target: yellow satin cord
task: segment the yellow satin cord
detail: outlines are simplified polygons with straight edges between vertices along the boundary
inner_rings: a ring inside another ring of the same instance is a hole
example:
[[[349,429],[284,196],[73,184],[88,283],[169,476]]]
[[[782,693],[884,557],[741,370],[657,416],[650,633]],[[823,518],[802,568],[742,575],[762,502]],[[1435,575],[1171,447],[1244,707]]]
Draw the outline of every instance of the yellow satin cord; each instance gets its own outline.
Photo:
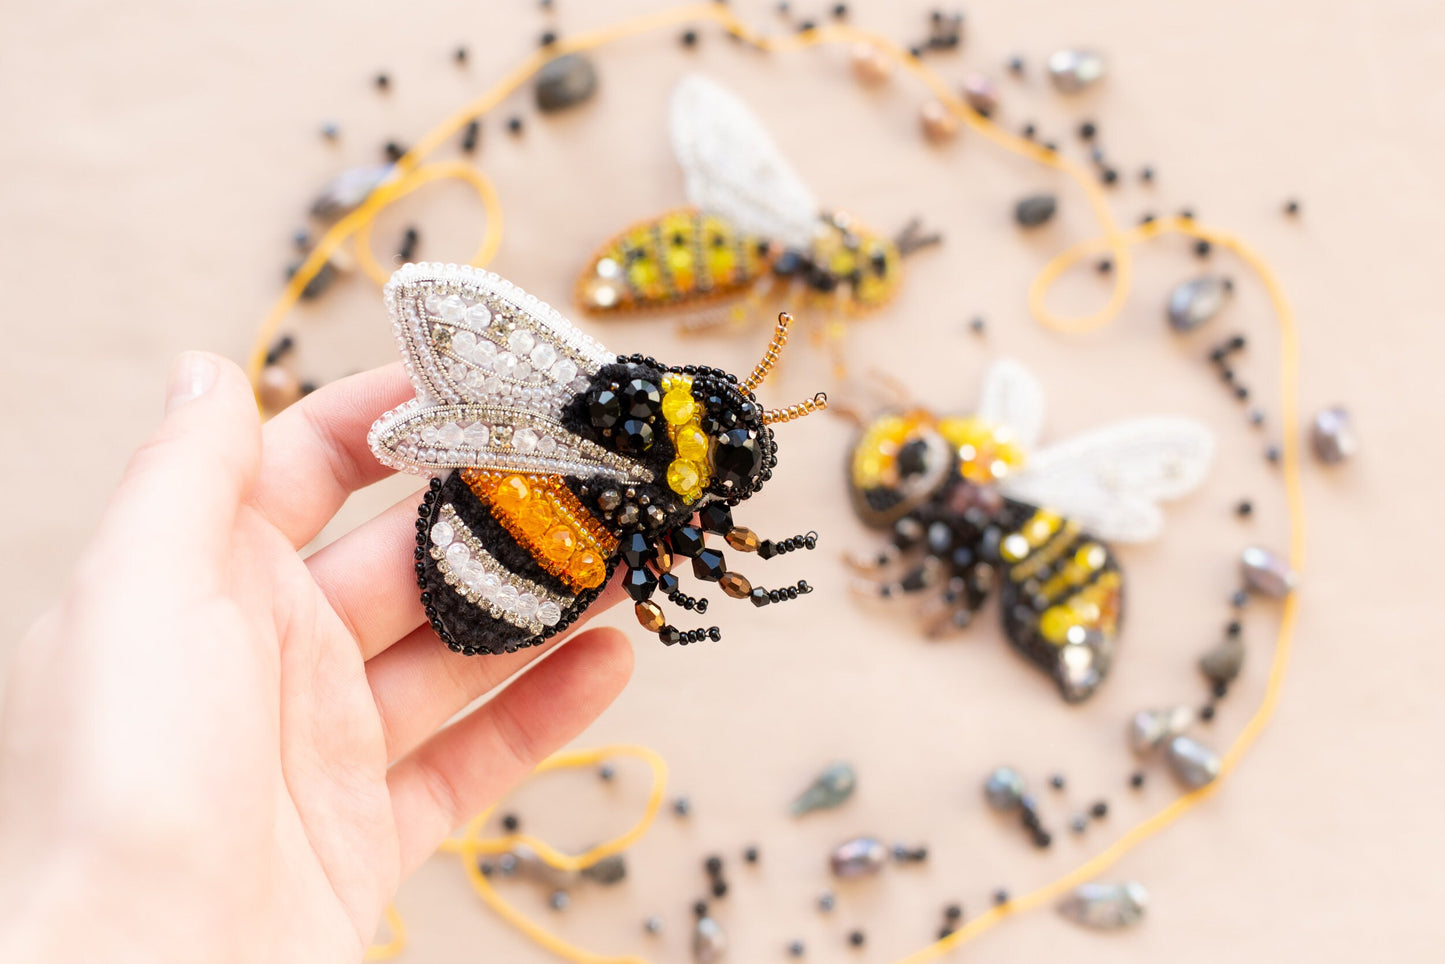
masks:
[[[1028,307],[1039,323],[1059,332],[1078,333],[1102,328],[1117,318],[1133,286],[1131,246],[1167,232],[1189,234],[1231,251],[1261,277],[1281,328],[1281,372],[1282,471],[1289,506],[1291,567],[1302,572],[1305,559],[1305,513],[1300,483],[1301,444],[1298,435],[1298,333],[1293,311],[1275,274],[1263,257],[1235,236],[1184,218],[1165,219],[1122,232],[1095,177],[1078,163],[1006,131],[967,106],[945,80],[889,39],[842,24],[771,38],[750,30],[725,4],[703,3],[666,10],[561,40],[531,56],[488,91],[438,125],[397,163],[397,176],[373,192],[366,203],[328,229],[265,317],[250,360],[252,380],[259,376],[268,346],[302,290],[347,239],[369,240],[370,224],[388,204],[429,180],[445,176],[463,176],[477,188],[487,209],[487,233],[473,264],[482,264],[494,254],[501,238],[501,209],[490,182],[451,171],[426,174],[420,163],[472,119],[483,115],[521,87],[545,62],[562,53],[591,50],[624,38],[683,23],[711,21],[757,49],[782,53],[827,44],[868,43],[919,81],[961,122],[996,145],[1064,173],[1080,187],[1104,233],[1071,247],[1046,264],[1029,288]],[[965,923],[957,931],[896,962],[914,964],[935,960],[979,936],[1009,916],[1056,901],[1075,886],[1098,877],[1139,844],[1173,824],[1227,780],[1274,715],[1287,669],[1299,607],[1296,594],[1284,599],[1275,650],[1262,702],[1222,759],[1221,773],[1211,785],[1181,796],[1119,837],[1113,844],[1072,871]],[[608,957],[571,945],[523,916],[503,900],[477,866],[478,855],[502,852],[519,843],[530,845],[547,864],[565,870],[578,870],[625,849],[646,834],[661,805],[667,769],[659,754],[639,745],[560,753],[540,765],[537,772],[591,765],[612,756],[636,756],[648,762],[654,773],[653,790],[642,818],[626,834],[581,855],[567,855],[524,833],[500,838],[480,838],[487,813],[473,819],[461,836],[444,842],[441,851],[460,855],[477,894],[504,919],[546,949],[576,964],[647,964],[637,956]],[[1113,284],[1107,303],[1093,313],[1073,318],[1055,314],[1045,304],[1049,288],[1067,269],[1086,256],[1107,251],[1114,263]],[[396,956],[404,942],[404,925],[393,909],[387,910],[393,940],[368,951],[369,960]],[[384,281],[367,242],[357,247],[369,274]]]
[[[486,228],[477,251],[469,263],[478,267],[486,265],[495,255],[500,245],[502,230],[502,218],[500,200],[491,181],[477,169],[466,163],[458,161],[424,165],[416,168],[398,180],[392,189],[387,204],[396,201],[429,182],[440,179],[459,179],[471,185],[483,203],[486,213]],[[376,258],[371,246],[371,234],[375,219],[368,219],[361,224],[356,233],[355,252],[359,265],[377,285],[384,285],[392,272],[382,267]]]
[[[384,944],[374,944],[367,948],[362,960],[368,961],[387,960],[399,955],[406,945],[406,931],[404,921],[394,906],[388,906],[383,914],[392,938]]]

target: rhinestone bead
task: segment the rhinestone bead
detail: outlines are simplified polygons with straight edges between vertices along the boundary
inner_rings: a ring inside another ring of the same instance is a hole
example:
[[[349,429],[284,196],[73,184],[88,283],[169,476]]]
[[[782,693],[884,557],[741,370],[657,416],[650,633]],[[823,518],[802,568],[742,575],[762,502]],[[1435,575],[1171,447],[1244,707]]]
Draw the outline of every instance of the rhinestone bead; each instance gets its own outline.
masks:
[[[1168,745],[1166,758],[1173,775],[1188,789],[1197,789],[1211,783],[1219,774],[1222,760],[1215,751],[1189,736],[1180,735],[1173,738]]]
[[[618,450],[624,454],[638,454],[648,451],[653,446],[655,439],[655,434],[651,424],[639,418],[630,418],[621,423],[616,438]]]
[[[1258,547],[1248,547],[1241,554],[1241,571],[1247,587],[1256,592],[1275,597],[1285,597],[1293,591],[1297,583],[1297,576],[1285,560],[1266,549]]]
[[[750,483],[761,468],[762,454],[757,441],[744,429],[732,429],[719,436],[712,457],[712,463],[716,476],[726,485],[733,487],[742,487]]]
[[[661,409],[661,396],[659,388],[651,381],[644,379],[632,379],[621,390],[622,402],[625,413],[637,419],[647,419],[655,416]]]
[[[1321,411],[1312,421],[1310,437],[1312,450],[1318,460],[1325,464],[1337,464],[1351,457],[1358,448],[1358,439],[1347,410],[1341,407],[1332,407]]]
[[[1172,330],[1183,333],[1195,330],[1213,318],[1224,308],[1230,297],[1233,286],[1227,278],[1214,276],[1203,276],[1179,284],[1172,289],[1167,304],[1167,318]]]
[[[830,867],[834,875],[841,878],[855,878],[877,874],[887,863],[889,850],[882,842],[874,838],[860,837],[845,842],[834,849],[830,856]]]
[[[1063,93],[1075,93],[1083,90],[1099,81],[1105,75],[1106,65],[1102,55],[1094,51],[1073,49],[1062,49],[1052,54],[1047,61],[1048,72],[1055,89]]]
[[[1142,919],[1149,895],[1142,885],[1132,882],[1113,884],[1091,882],[1079,886],[1059,903],[1058,910],[1063,916],[1083,926],[1095,929],[1117,929],[1130,926]]]
[[[590,395],[587,402],[589,419],[596,428],[603,429],[612,428],[622,416],[622,401],[617,392],[603,387]]]
[[[998,811],[1009,811],[1019,806],[1023,798],[1025,788],[1022,776],[1011,767],[998,767],[987,778],[984,785],[985,797],[990,807]]]

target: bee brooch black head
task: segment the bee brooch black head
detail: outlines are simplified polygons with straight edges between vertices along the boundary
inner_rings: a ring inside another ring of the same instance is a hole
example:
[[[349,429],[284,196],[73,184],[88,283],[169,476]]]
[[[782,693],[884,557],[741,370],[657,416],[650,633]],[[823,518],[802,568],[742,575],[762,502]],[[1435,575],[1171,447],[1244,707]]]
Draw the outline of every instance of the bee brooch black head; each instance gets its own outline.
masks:
[[[816,545],[813,532],[774,543],[732,523],[731,509],[767,483],[778,461],[772,426],[826,407],[824,395],[785,409],[763,410],[753,394],[777,360],[792,318],[782,314],[767,352],[747,380],[702,366],[669,367],[643,355],[615,356],[547,305],[492,273],[457,265],[409,264],[397,271],[383,293],[417,398],[383,415],[372,427],[368,442],[379,461],[393,468],[434,477],[419,511],[415,569],[427,615],[442,641],[461,654],[500,653],[538,644],[572,624],[599,594],[620,561],[640,623],[670,645],[720,638],[719,628],[681,630],[669,624],[654,597],[659,594],[685,609],[704,612],[708,602],[681,593],[673,564],[688,557],[697,578],[717,583],[727,595],[762,606],[810,592],[807,582],[768,591],[727,567],[721,550],[706,543],[707,533],[721,535],[731,548],[763,556]]]
[[[1137,542],[1154,538],[1163,523],[1158,501],[1180,497],[1202,483],[1212,458],[1213,438],[1201,424],[1182,418],[1152,417],[1122,422],[1030,454],[1043,420],[1043,394],[1035,379],[1017,363],[1002,361],[991,367],[975,415],[942,416],[910,405],[886,411],[864,423],[849,464],[854,510],[867,525],[891,531],[892,543],[874,559],[853,562],[867,577],[859,586],[870,595],[927,597],[926,630],[937,637],[966,626],[997,585],[1005,633],[1014,648],[1052,677],[1066,701],[1087,699],[1103,681],[1112,663],[1123,604],[1123,572],[1104,540]]]

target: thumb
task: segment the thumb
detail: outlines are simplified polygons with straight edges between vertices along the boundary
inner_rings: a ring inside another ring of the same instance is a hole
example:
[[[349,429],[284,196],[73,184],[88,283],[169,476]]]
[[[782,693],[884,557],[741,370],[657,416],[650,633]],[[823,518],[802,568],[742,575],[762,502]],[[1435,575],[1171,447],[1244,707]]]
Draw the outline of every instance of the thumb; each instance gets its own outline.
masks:
[[[163,423],[131,458],[120,485],[105,514],[98,542],[122,550],[130,560],[142,553],[164,569],[185,571],[198,564],[213,563],[227,555],[236,512],[253,487],[260,462],[260,419],[250,384],[235,364],[211,353],[185,352],[173,362],[168,379]],[[145,565],[141,571],[157,572]]]

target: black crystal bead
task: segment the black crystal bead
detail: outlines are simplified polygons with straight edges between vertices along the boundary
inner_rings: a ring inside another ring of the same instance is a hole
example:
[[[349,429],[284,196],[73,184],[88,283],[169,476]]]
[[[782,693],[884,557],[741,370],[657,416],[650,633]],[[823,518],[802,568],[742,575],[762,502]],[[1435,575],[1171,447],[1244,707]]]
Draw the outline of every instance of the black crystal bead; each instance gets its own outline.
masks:
[[[629,418],[622,423],[615,437],[618,450],[624,454],[638,454],[648,451],[653,446],[655,439],[654,427],[648,422],[638,418]]]
[[[674,645],[680,642],[682,637],[681,633],[677,628],[670,625],[665,625],[659,632],[659,637],[664,644],[669,646]]]
[[[650,570],[643,568],[630,568],[624,578],[624,586],[630,597],[636,602],[644,602],[652,596],[658,586],[658,579]]]
[[[723,553],[717,549],[704,548],[693,557],[693,571],[697,578],[708,581],[718,581],[726,571]]]
[[[601,388],[590,394],[587,400],[588,415],[595,428],[604,429],[613,427],[622,416],[622,400],[617,392],[607,388]]]
[[[656,550],[649,539],[641,533],[634,533],[621,540],[621,557],[631,569],[640,569],[656,558]]]
[[[621,398],[625,413],[635,418],[646,419],[654,417],[660,413],[661,399],[660,389],[653,382],[639,378],[630,380],[621,390]]]
[[[764,559],[770,559],[779,554],[778,546],[771,540],[764,540],[759,544],[758,551],[758,555]]]
[[[765,606],[771,602],[768,591],[760,587],[753,589],[749,597],[754,605],[757,607]]]
[[[787,277],[798,273],[804,264],[803,258],[799,252],[792,250],[786,250],[774,261],[772,269],[775,275]]]
[[[670,539],[673,550],[677,555],[693,558],[705,549],[704,534],[702,530],[696,526],[686,525],[673,530]]]
[[[714,502],[703,508],[699,514],[699,521],[702,527],[707,531],[723,535],[734,527],[731,508],[724,503]]]
[[[678,590],[679,584],[679,578],[674,574],[669,572],[660,574],[658,584],[661,591],[666,595],[670,595]]]
[[[762,452],[757,440],[744,429],[731,429],[715,437],[712,455],[714,475],[726,485],[733,487],[741,487],[750,483],[757,474],[762,465]]]

